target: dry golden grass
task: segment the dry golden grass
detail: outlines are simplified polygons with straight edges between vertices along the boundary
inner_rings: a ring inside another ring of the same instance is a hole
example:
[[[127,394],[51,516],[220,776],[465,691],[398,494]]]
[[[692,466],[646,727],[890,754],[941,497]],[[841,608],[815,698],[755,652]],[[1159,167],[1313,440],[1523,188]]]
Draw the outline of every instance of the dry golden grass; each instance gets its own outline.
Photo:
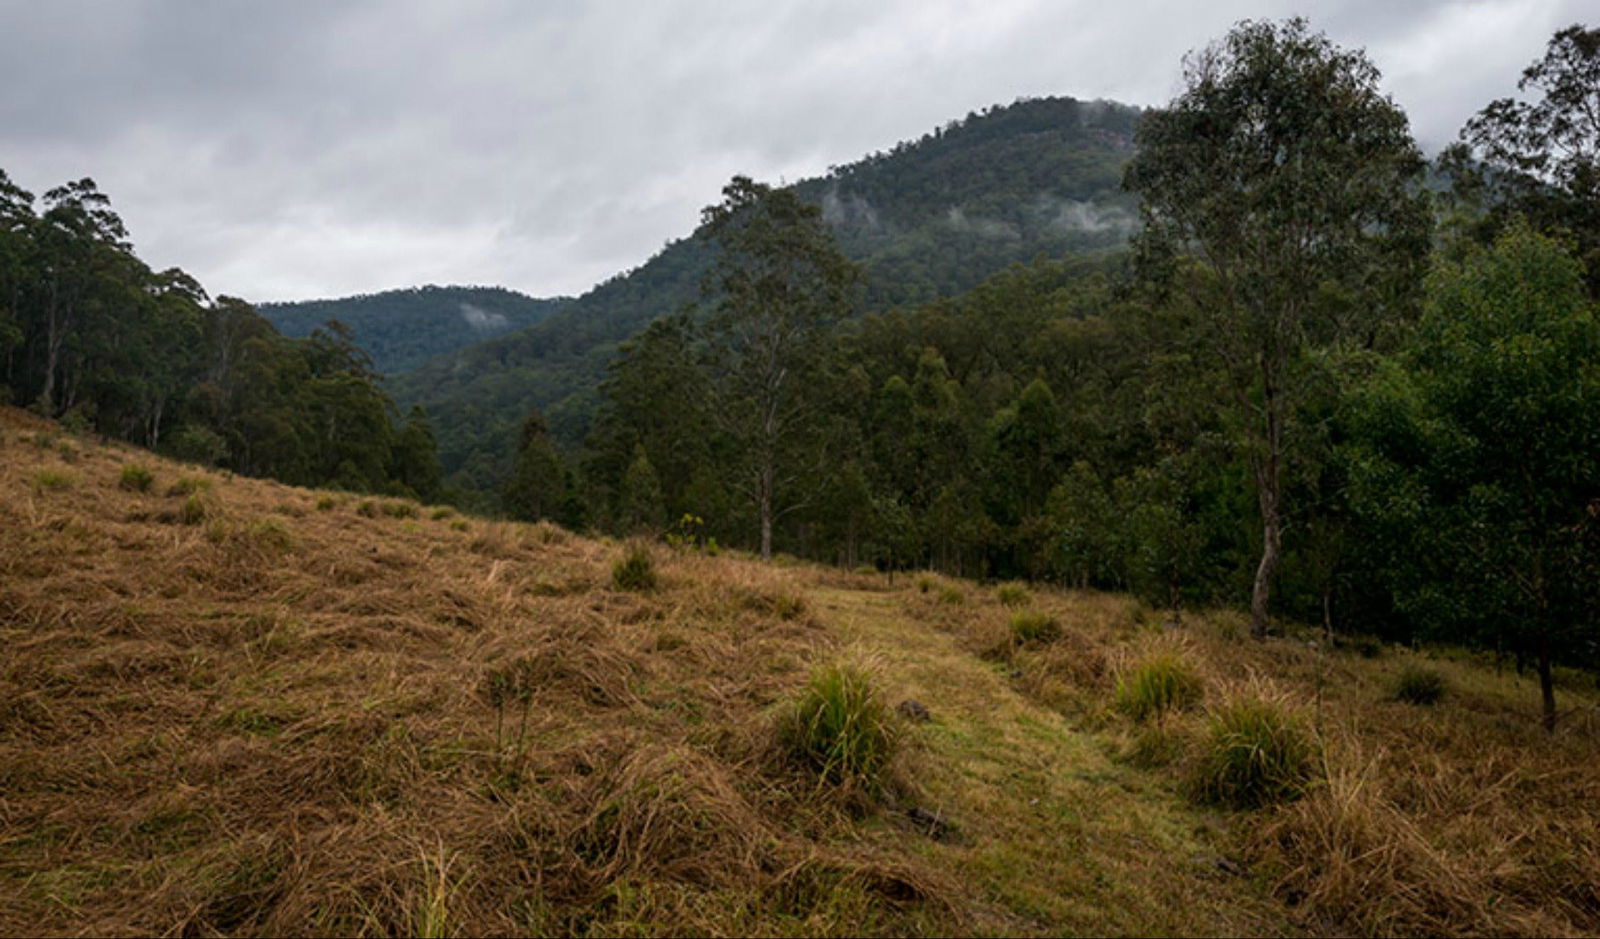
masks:
[[[624,546],[542,525],[505,524],[179,466],[125,447],[75,440],[15,409],[0,416],[0,934],[350,935],[1373,934],[1576,934],[1600,932],[1597,724],[1593,711],[1566,714],[1554,741],[1538,731],[1531,685],[1460,661],[1440,661],[1452,694],[1429,710],[1392,700],[1399,654],[1369,661],[1292,642],[1248,643],[1232,614],[1201,615],[1177,638],[1127,597],[1030,587],[1028,604],[1061,624],[1053,641],[1017,643],[996,590],[933,575],[897,577],[655,549],[658,587],[645,593],[615,590],[610,573]],[[1210,687],[1261,675],[1314,714],[1328,763],[1321,782],[1297,803],[1234,815],[1188,803],[1177,780],[1204,711],[1162,719],[1169,759],[1128,759],[1146,731],[1113,709],[1115,678],[1131,661],[1177,646]],[[904,723],[889,790],[868,805],[830,791],[779,747],[778,720],[818,664],[867,659],[886,702],[921,701],[932,720]],[[131,460],[153,473],[146,491],[118,485]]]

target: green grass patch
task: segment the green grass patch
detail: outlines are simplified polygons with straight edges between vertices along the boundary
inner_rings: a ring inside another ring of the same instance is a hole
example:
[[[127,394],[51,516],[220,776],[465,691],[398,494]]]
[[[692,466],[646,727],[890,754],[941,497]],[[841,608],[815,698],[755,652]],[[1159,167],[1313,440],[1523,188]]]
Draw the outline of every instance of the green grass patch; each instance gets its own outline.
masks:
[[[1009,626],[1014,642],[1019,645],[1034,645],[1052,642],[1060,638],[1062,634],[1059,622],[1052,616],[1036,609],[1014,612],[1009,619]]]
[[[996,599],[1003,605],[1011,608],[1026,606],[1031,600],[1031,593],[1025,586],[1019,583],[1014,582],[1002,584],[996,589]]]
[[[850,665],[834,664],[817,669],[798,698],[782,716],[778,732],[786,750],[816,773],[820,779],[833,784],[864,789],[871,794],[881,790],[898,741],[893,715],[866,672]]]
[[[612,583],[617,589],[633,591],[643,591],[655,589],[658,582],[653,556],[647,544],[641,541],[635,541],[627,547],[622,557],[615,562],[612,569]]]
[[[129,491],[148,492],[152,487],[154,478],[150,471],[141,465],[129,463],[122,467],[119,480],[119,488]]]
[[[1305,719],[1280,699],[1242,694],[1223,703],[1208,716],[1205,737],[1192,778],[1193,794],[1202,801],[1246,809],[1290,801],[1303,795],[1315,776],[1318,754],[1316,741]]]
[[[1116,707],[1137,721],[1159,716],[1170,711],[1188,709],[1197,704],[1203,695],[1203,682],[1192,666],[1176,653],[1160,653],[1141,661],[1118,680],[1115,695]]]
[[[70,489],[75,483],[75,477],[71,473],[59,470],[47,469],[41,469],[34,473],[31,480],[34,490],[38,492]]]

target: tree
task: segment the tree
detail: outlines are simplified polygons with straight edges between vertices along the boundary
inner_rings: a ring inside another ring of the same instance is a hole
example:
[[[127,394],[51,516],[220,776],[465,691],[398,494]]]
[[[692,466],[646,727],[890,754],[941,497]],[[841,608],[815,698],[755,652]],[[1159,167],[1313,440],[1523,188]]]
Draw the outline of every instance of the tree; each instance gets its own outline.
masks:
[[[1588,29],[1575,24],[1554,34],[1543,58],[1527,67],[1517,85],[1519,92],[1541,94],[1537,100],[1496,99],[1470,120],[1461,132],[1462,143],[1446,160],[1457,175],[1458,188],[1481,189],[1494,201],[1493,220],[1504,223],[1507,212],[1521,213],[1545,227],[1566,228],[1578,238],[1579,256],[1588,263],[1590,291],[1600,296],[1600,28]]]
[[[1558,243],[1521,225],[1510,228],[1490,250],[1477,250],[1460,263],[1443,265],[1430,279],[1430,298],[1413,348],[1375,378],[1356,404],[1361,443],[1352,469],[1355,507],[1389,547],[1388,576],[1398,605],[1429,629],[1452,641],[1511,648],[1537,657],[1545,725],[1553,730],[1556,715],[1551,667],[1554,658],[1594,654],[1596,602],[1600,602],[1600,464],[1593,458],[1600,444],[1600,374],[1594,364],[1600,352],[1600,322],[1585,295],[1581,266]]]
[[[420,405],[413,405],[409,413],[406,425],[395,437],[391,450],[391,477],[424,503],[436,502],[442,495],[442,482],[435,438],[425,411]]]
[[[635,446],[633,459],[623,479],[618,511],[618,520],[623,530],[632,533],[646,532],[659,533],[665,526],[666,510],[658,477],[642,444]]]
[[[529,413],[522,426],[519,449],[514,471],[503,492],[504,505],[513,518],[526,521],[537,521],[554,516],[565,495],[565,469],[553,445],[543,416],[536,410]]]
[[[1178,271],[1189,297],[1205,306],[1197,339],[1217,360],[1233,399],[1241,442],[1252,472],[1263,535],[1251,600],[1252,634],[1265,636],[1271,584],[1281,556],[1286,431],[1299,393],[1299,362],[1308,349],[1371,336],[1374,320],[1403,309],[1419,276],[1427,245],[1428,215],[1418,185],[1424,165],[1401,110],[1378,90],[1378,73],[1361,52],[1340,50],[1298,18],[1283,24],[1244,22],[1218,42],[1185,59],[1186,90],[1165,109],[1148,113],[1138,133],[1138,151],[1127,167],[1124,185],[1142,194],[1145,227],[1138,244],[1148,270]],[[1187,254],[1187,263],[1157,264]]]
[[[774,189],[738,175],[723,189],[724,201],[703,211],[701,235],[715,242],[720,251],[716,269],[704,293],[717,299],[708,324],[712,346],[715,405],[712,412],[734,444],[738,483],[755,504],[760,524],[761,557],[771,557],[774,520],[800,500],[779,506],[787,486],[821,463],[820,447],[807,448],[803,439],[812,428],[829,326],[849,310],[859,273],[834,244],[817,208],[800,200],[791,190]]]

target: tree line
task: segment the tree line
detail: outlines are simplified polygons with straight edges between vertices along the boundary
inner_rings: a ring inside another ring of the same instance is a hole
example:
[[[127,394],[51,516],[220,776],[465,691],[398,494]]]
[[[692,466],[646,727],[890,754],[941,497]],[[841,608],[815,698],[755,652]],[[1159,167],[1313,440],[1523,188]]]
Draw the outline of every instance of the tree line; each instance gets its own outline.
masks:
[[[718,250],[698,307],[654,321],[625,345],[601,389],[602,406],[580,456],[563,460],[537,413],[527,419],[504,502],[513,513],[619,532],[641,531],[891,570],[915,567],[1135,591],[1179,617],[1186,603],[1248,603],[1258,637],[1280,616],[1393,638],[1438,637],[1500,651],[1538,669],[1548,723],[1554,725],[1553,663],[1600,665],[1600,377],[1594,279],[1600,107],[1600,29],[1563,29],[1523,79],[1536,102],[1495,101],[1474,118],[1442,162],[1445,191],[1429,191],[1430,168],[1364,52],[1339,48],[1301,21],[1246,23],[1185,60],[1184,91],[1166,107],[1145,113],[1123,182],[1140,200],[1143,226],[1121,265],[1054,259],[1014,267],[959,297],[848,318],[860,271],[834,245],[820,212],[787,192],[737,177],[705,213],[698,237]]]
[[[83,179],[49,190],[38,200],[0,171],[0,401],[24,406],[73,428],[132,442],[182,459],[297,484],[438,498],[440,478],[432,430],[420,409],[401,422],[366,355],[341,325],[333,321],[304,339],[285,339],[246,302],[232,297],[210,298],[198,281],[178,268],[155,272],[136,256],[123,223],[92,179]]]

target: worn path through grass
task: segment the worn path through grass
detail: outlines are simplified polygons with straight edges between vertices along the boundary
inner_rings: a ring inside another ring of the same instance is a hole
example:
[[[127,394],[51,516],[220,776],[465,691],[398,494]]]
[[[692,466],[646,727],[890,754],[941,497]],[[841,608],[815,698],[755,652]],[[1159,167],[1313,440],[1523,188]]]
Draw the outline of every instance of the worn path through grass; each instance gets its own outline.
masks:
[[[997,921],[977,924],[983,931],[1139,935],[1276,935],[1300,932],[1260,884],[1240,875],[1227,859],[1222,822],[1183,803],[1166,779],[1113,760],[1111,741],[1071,727],[1065,718],[1026,699],[1011,686],[1007,664],[986,662],[960,647],[954,637],[916,619],[905,609],[903,595],[820,588],[812,593],[818,610],[880,675],[890,704],[910,697],[928,706],[932,720],[920,727],[907,769],[922,808],[939,814],[955,826],[953,836],[943,842],[925,838],[919,850],[940,868],[957,872],[972,891],[974,907],[993,910]],[[904,846],[904,829],[886,822],[868,835]]]

